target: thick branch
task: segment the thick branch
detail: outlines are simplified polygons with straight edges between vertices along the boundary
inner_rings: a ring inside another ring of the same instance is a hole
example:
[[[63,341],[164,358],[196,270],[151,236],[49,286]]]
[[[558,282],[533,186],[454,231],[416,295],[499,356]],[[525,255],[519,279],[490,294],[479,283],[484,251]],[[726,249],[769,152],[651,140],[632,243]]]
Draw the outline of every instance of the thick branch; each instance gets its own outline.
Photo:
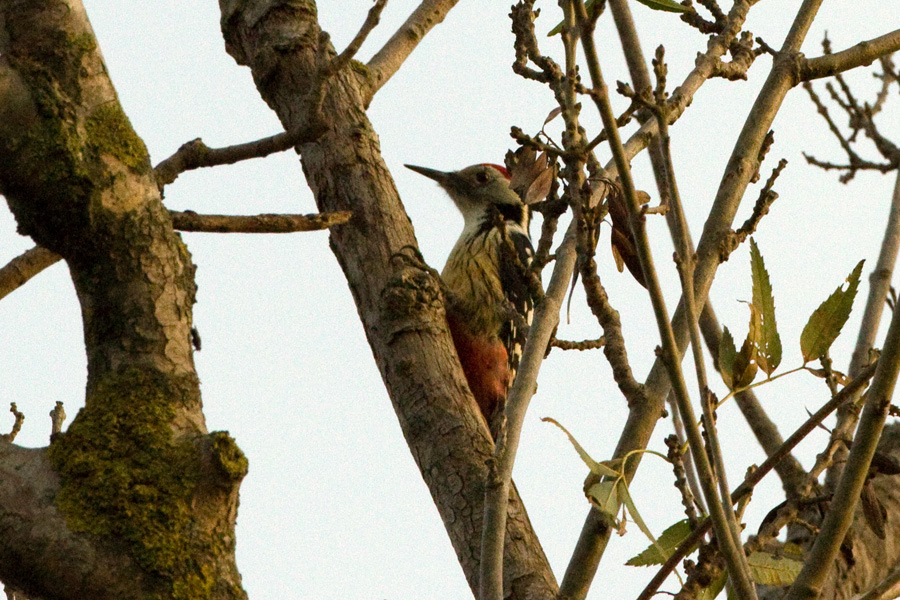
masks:
[[[0,103],[0,186],[21,232],[65,259],[81,306],[88,370],[84,407],[66,432],[54,436],[48,449],[24,452],[7,445],[0,457],[0,531],[0,577],[32,596],[60,599],[174,597],[199,589],[222,600],[245,600],[234,558],[233,533],[239,483],[247,463],[234,443],[226,434],[207,436],[189,338],[195,289],[193,264],[163,205],[145,147],[120,106],[82,4],[77,0],[48,0],[44,2],[0,2],[0,49],[15,75],[0,83],[0,95],[13,103]],[[177,548],[178,560],[173,566],[170,548]]]
[[[368,69],[369,88],[366,93],[365,105],[369,104],[376,93],[396,72],[428,32],[436,25],[443,21],[448,12],[455,6],[458,0],[423,0],[406,21],[379,51],[372,58],[367,65]]]
[[[861,66],[869,65],[880,57],[900,50],[900,29],[898,29],[873,39],[861,42],[843,51],[810,59],[801,59],[799,73],[799,81],[807,81],[831,76]]]

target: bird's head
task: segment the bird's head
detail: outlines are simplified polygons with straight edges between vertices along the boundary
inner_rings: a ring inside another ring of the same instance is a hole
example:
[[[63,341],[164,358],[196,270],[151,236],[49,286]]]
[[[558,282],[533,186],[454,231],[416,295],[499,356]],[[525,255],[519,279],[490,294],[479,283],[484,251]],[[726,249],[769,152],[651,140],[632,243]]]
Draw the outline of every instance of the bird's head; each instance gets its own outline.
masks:
[[[483,222],[487,216],[491,207],[496,208],[506,220],[518,223],[527,229],[528,219],[528,210],[519,197],[509,186],[510,181],[509,174],[505,168],[499,165],[485,163],[467,167],[458,171],[446,172],[413,165],[404,165],[408,168],[436,181],[448,193],[463,216],[467,225]]]

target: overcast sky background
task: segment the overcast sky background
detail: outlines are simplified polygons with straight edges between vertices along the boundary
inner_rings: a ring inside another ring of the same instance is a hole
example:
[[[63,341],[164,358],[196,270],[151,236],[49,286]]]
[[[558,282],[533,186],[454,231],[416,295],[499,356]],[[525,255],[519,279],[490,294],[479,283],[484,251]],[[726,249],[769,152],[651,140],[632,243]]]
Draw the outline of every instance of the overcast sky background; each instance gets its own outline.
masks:
[[[349,290],[322,232],[285,235],[183,234],[196,264],[199,289],[195,318],[204,346],[196,356],[209,430],[229,430],[250,459],[250,472],[242,485],[238,529],[238,563],[250,598],[458,599],[471,595],[427,490],[408,451],[367,344]],[[477,2],[461,1],[378,94],[368,111],[428,263],[441,268],[463,221],[434,183],[401,167],[407,162],[450,171],[477,162],[500,162],[511,145],[510,125],[535,133],[554,106],[550,91],[514,76],[508,2]],[[211,146],[231,145],[278,133],[280,124],[255,91],[249,72],[225,54],[215,3],[84,0],[121,102],[156,164],[197,136]],[[838,160],[843,157],[800,88],[791,91],[774,126],[776,142],[763,169],[763,180],[782,156],[790,161],[776,188],[781,196],[755,236],[771,275],[785,356],[782,371],[800,364],[798,338],[807,317],[863,257],[868,261],[854,315],[832,352],[836,367],[846,369],[886,217],[894,177],[862,173],[848,187],[806,165],[800,151]],[[544,364],[522,438],[514,478],[557,577],[561,578],[588,509],[581,490],[586,470],[561,432],[538,419],[550,415],[566,425],[596,459],[609,459],[628,411],[601,352],[554,352]],[[83,403],[85,367],[79,308],[65,265],[57,264],[2,301],[0,312],[0,402],[15,401],[27,417],[18,444],[46,446],[54,402],[62,400],[71,419]],[[709,81],[671,132],[679,185],[696,240],[744,118],[772,62],[761,56],[746,82]],[[273,157],[185,174],[165,190],[168,208],[209,213],[315,212],[315,206],[293,151]],[[604,228],[599,249],[600,276],[622,318],[633,369],[642,380],[652,363],[658,339],[646,293],[628,274],[618,274],[608,250],[609,228]],[[868,0],[827,1],[803,48],[808,56],[817,56],[826,29],[837,50],[900,27],[896,2]],[[707,40],[674,17],[633,3],[634,15],[647,57],[660,42],[666,46],[672,87],[682,81]],[[648,544],[636,527],[610,543],[591,599],[634,597],[652,573],[622,564]],[[797,374],[764,387],[759,395],[787,435],[828,397],[823,383]],[[669,469],[657,458],[645,459],[631,490],[652,529],[658,533],[682,516]],[[720,270],[711,294],[721,321],[743,340],[750,290],[748,249],[742,246]],[[731,403],[719,411],[732,485],[764,456]],[[370,1],[319,2],[320,20],[339,50],[353,37],[371,5]],[[747,28],[779,48],[799,2],[766,2],[754,7]],[[663,219],[650,218],[655,257],[671,312],[680,294]],[[409,15],[416,1],[392,0],[359,56],[366,61]],[[597,39],[608,84],[627,77],[609,14],[602,17]],[[601,331],[576,290],[569,323],[559,327],[561,339],[597,338]],[[0,210],[0,265],[34,244],[17,234],[5,203]],[[769,478],[755,495],[747,515],[750,532],[779,499],[780,483]],[[659,198],[644,154],[634,161],[636,185]],[[537,31],[548,32],[560,19],[555,2],[542,1]],[[801,448],[801,458],[808,467],[826,434],[817,431]],[[880,121],[900,141],[896,87],[892,112]],[[650,447],[660,451],[672,425],[661,420]],[[737,224],[747,217],[759,187],[748,190]],[[584,124],[596,135],[599,120],[585,101]],[[872,91],[875,83],[868,71],[849,78]],[[543,51],[561,61],[558,40],[546,40]],[[8,430],[13,418],[0,412],[0,429]],[[627,103],[614,96],[617,113]],[[560,121],[547,128],[558,137]]]

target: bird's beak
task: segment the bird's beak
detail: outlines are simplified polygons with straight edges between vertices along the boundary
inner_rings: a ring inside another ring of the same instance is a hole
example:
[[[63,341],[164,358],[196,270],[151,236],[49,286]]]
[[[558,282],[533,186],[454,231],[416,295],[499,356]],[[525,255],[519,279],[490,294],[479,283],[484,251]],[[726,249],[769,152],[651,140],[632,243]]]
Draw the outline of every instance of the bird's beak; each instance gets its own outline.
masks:
[[[442,185],[446,183],[448,179],[453,173],[451,172],[444,172],[424,167],[406,164],[405,166],[410,169],[435,181]]]

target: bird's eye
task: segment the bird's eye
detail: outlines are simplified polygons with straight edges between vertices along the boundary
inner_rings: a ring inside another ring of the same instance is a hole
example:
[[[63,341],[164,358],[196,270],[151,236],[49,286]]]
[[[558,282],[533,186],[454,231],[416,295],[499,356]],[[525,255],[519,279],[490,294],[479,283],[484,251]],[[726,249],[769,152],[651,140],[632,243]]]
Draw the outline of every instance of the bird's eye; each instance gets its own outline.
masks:
[[[476,175],[476,180],[480,183],[486,183],[489,181],[489,177],[486,171],[479,171]]]

